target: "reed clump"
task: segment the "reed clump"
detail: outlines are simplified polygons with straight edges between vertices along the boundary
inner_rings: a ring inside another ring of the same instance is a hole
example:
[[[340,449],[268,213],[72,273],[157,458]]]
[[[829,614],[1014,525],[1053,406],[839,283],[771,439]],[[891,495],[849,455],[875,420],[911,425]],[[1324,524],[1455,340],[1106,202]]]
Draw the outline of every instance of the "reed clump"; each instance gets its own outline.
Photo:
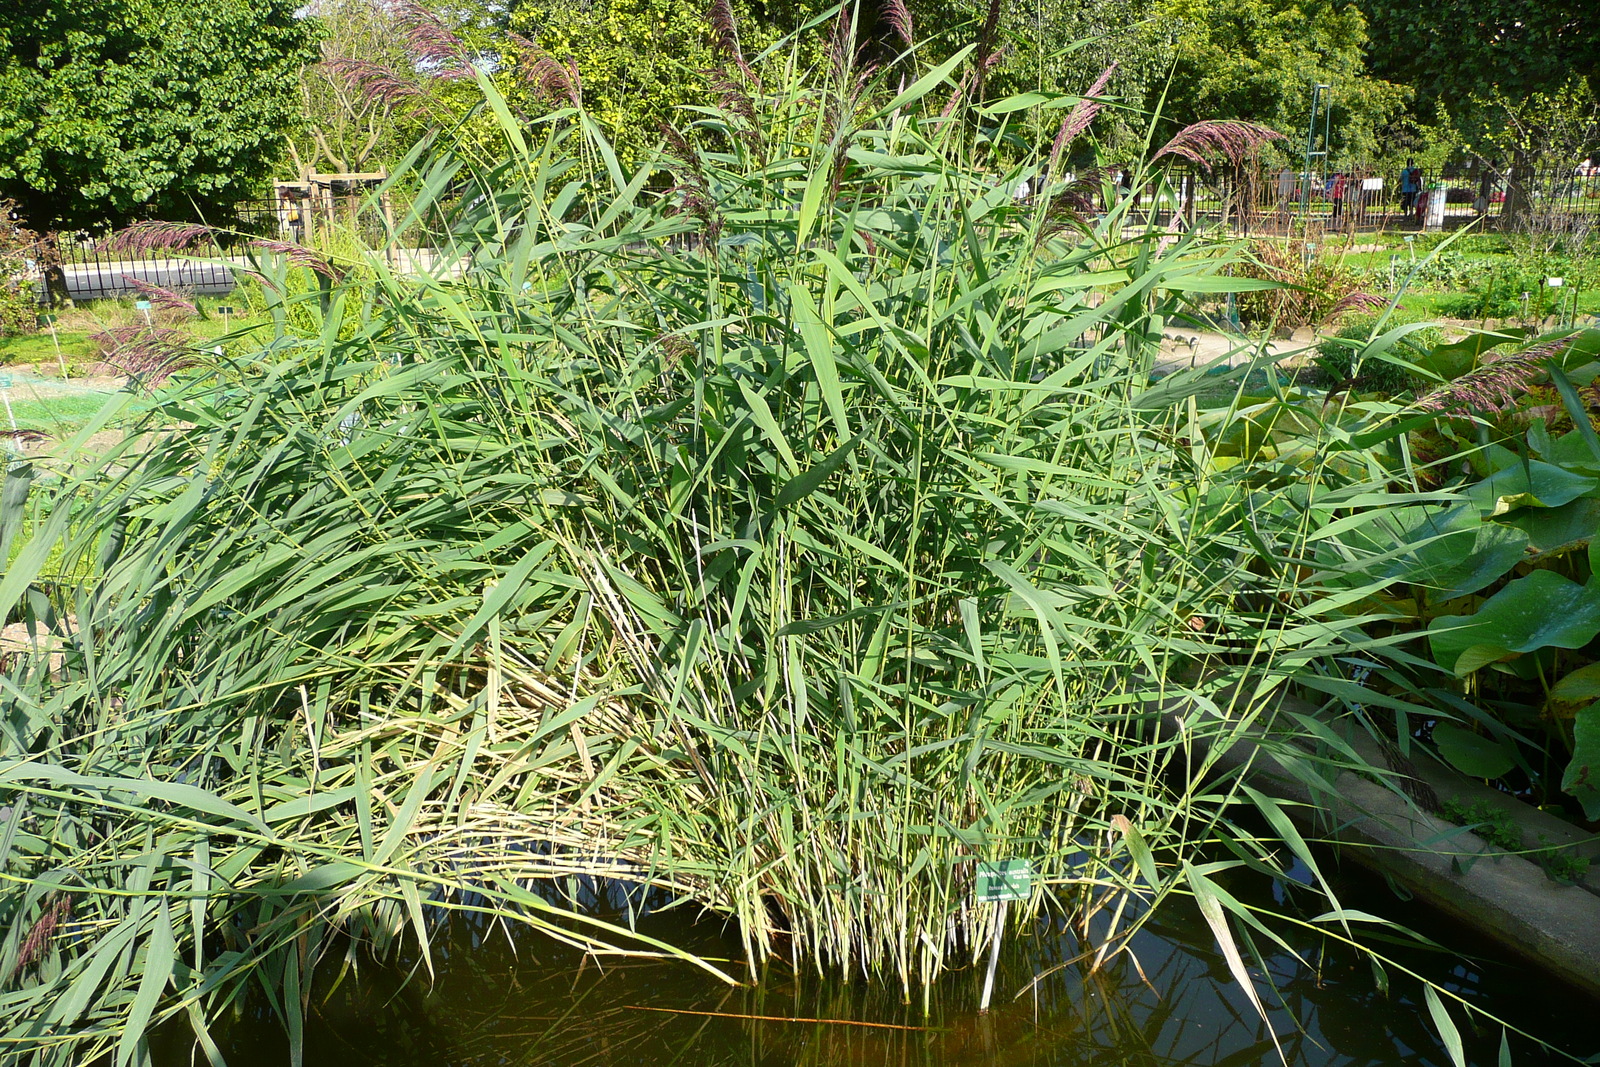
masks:
[[[830,974],[865,974],[910,991],[977,957],[994,917],[971,903],[975,861],[1022,855],[1041,877],[1025,918],[1046,910],[1076,924],[1090,953],[1115,953],[1135,924],[1128,901],[1184,890],[1218,901],[1195,849],[1222,836],[1263,857],[1268,846],[1230,828],[1237,787],[1207,782],[1191,742],[1249,736],[1275,684],[1340,641],[1337,624],[1298,625],[1312,591],[1294,569],[1251,568],[1255,547],[1304,539],[1295,517],[1253,511],[1265,490],[1208,462],[1192,406],[1145,393],[1162,323],[1195,293],[1225,290],[1232,248],[1137,226],[1108,186],[1096,212],[1078,189],[1065,227],[1051,191],[1022,203],[1012,193],[1036,162],[995,174],[963,110],[922,106],[962,78],[950,64],[897,93],[870,79],[727,76],[743,103],[698,114],[655,163],[628,173],[581,109],[523,124],[481,79],[505,146],[500,159],[438,147],[414,164],[421,195],[392,238],[439,248],[432,274],[398,276],[378,254],[294,286],[284,272],[311,269],[264,251],[267,299],[285,302],[252,358],[184,370],[122,448],[31,494],[25,467],[7,475],[5,533],[26,540],[0,585],[5,611],[46,631],[75,616],[56,668],[28,661],[9,673],[0,781],[5,891],[0,1040],[35,1063],[138,1058],[149,1025],[186,1016],[205,1051],[210,1021],[254,982],[299,1037],[312,968],[412,939],[427,951],[431,908],[484,910],[598,951],[676,952],[573,905],[566,890],[581,876],[649,884],[737,923],[744,965],[689,960],[733,979],[775,954]],[[1155,708],[1184,697],[1185,730],[1158,733]],[[62,560],[75,581],[50,586],[45,563]],[[40,914],[60,917],[39,945]]]

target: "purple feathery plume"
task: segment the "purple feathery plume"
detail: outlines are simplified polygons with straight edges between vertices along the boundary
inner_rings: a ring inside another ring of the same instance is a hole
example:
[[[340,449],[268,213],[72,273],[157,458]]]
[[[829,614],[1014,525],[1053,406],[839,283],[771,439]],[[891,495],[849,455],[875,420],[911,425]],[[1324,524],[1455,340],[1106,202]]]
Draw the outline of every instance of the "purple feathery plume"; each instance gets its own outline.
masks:
[[[712,33],[714,47],[720,51],[740,69],[747,77],[752,76],[751,68],[743,55],[739,44],[737,23],[730,0],[712,0],[706,17]]]
[[[1388,298],[1364,292],[1359,290],[1350,293],[1339,300],[1330,311],[1330,317],[1353,311],[1360,312],[1367,312],[1378,311],[1388,306],[1389,302]]]
[[[554,105],[564,101],[576,108],[582,108],[582,88],[576,60],[568,59],[564,64],[549,56],[534,62],[531,73],[541,96]]]
[[[699,154],[680,131],[667,122],[660,122],[659,128],[665,140],[667,154],[681,166],[678,176],[681,181],[692,179],[693,184],[704,187],[706,183]]]
[[[764,166],[766,159],[766,139],[753,101],[738,80],[721,68],[703,72],[710,86],[717,92],[719,107],[732,120],[729,124],[745,143],[755,158]]]
[[[324,276],[333,281],[340,281],[345,274],[325,259],[315,254],[304,246],[293,243],[259,239],[251,241],[251,247],[275,254],[284,256],[291,266],[304,267]]]
[[[1242,163],[1245,157],[1266,143],[1284,137],[1280,133],[1258,124],[1234,120],[1208,120],[1193,124],[1179,131],[1155,156],[1172,155],[1189,160],[1210,171],[1209,156],[1220,153],[1236,167]]]
[[[984,85],[988,71],[998,62],[1006,50],[994,48],[995,38],[998,28],[1003,5],[1001,0],[989,0],[985,20],[978,36],[975,58],[976,77],[973,96],[981,103],[984,93]]]
[[[714,246],[723,226],[723,222],[703,171],[698,154],[682,133],[670,124],[662,121],[659,126],[666,143],[666,154],[679,165],[671,169],[678,182],[669,192],[678,192],[683,194],[680,210],[699,219],[705,230],[709,244]]]
[[[735,79],[722,71],[713,69],[703,73],[711,87],[717,92],[720,109],[738,118],[759,132],[759,126],[754,102]]]
[[[446,27],[436,14],[414,0],[397,0],[389,9],[402,29],[402,34],[411,53],[421,62],[443,65],[457,65],[466,63],[466,49],[460,39]]]
[[[575,108],[582,109],[582,85],[576,61],[569,58],[564,64],[525,36],[513,32],[508,35],[518,53],[518,63],[525,69],[524,79],[533,86],[537,96],[554,108],[568,102]]]
[[[853,18],[850,4],[842,3],[827,48],[827,53],[831,66],[842,81],[846,74],[854,66],[855,50]]]
[[[941,110],[939,117],[942,120],[949,119],[956,110],[970,87],[972,76],[970,72],[964,75]]]
[[[193,303],[176,292],[153,284],[134,276],[123,273],[120,276],[134,287],[138,293],[156,307],[173,310],[178,310],[193,314],[197,313],[197,308]]]
[[[160,249],[183,250],[206,239],[212,238],[214,234],[210,228],[201,224],[170,222],[152,220],[143,222],[137,222],[105,239],[100,246],[105,252],[144,252]]]
[[[327,61],[326,66],[331,72],[343,78],[348,85],[362,94],[363,98],[370,102],[377,102],[392,108],[407,100],[423,100],[426,95],[418,85],[405,79],[393,69],[382,64],[350,58],[338,58]]]
[[[908,48],[913,46],[914,39],[912,18],[904,0],[882,0],[881,12],[885,20]]]
[[[188,336],[184,331],[138,324],[130,326],[116,327],[92,335],[90,339],[103,347],[103,360],[132,377],[142,378],[147,384],[158,384],[177,371],[195,365],[195,353],[188,343]]]
[[[1068,229],[1080,231],[1086,230],[1089,216],[1094,212],[1096,194],[1108,174],[1102,168],[1089,168],[1075,176],[1073,181],[1049,194],[1043,225],[1039,233],[1040,240]]]
[[[1423,411],[1468,414],[1474,411],[1501,412],[1513,407],[1531,385],[1547,372],[1551,360],[1572,342],[1563,339],[1528,348],[1520,352],[1486,356],[1482,366],[1434,390],[1419,400],[1417,406]]]
[[[58,892],[47,898],[48,902],[39,918],[35,921],[19,948],[17,959],[7,979],[8,983],[20,973],[42,958],[58,927],[70,918],[72,910],[72,898],[66,894]]]
[[[1054,173],[1064,151],[1076,137],[1089,127],[1103,105],[1099,99],[1119,63],[1115,61],[1096,79],[1085,95],[1071,110],[1063,120],[1053,143],[1049,158],[1049,170]]]

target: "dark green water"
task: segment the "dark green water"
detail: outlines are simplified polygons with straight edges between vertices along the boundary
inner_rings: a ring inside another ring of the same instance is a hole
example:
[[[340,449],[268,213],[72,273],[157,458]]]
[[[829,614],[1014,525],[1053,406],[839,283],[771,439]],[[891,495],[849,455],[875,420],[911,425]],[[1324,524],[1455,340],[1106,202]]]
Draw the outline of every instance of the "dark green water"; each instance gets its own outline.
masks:
[[[1203,923],[1177,901],[1133,941],[1140,969],[1124,958],[1091,979],[1075,966],[1055,973],[1013,1000],[1034,975],[1078,953],[1075,939],[1051,934],[1014,940],[1004,955],[993,1012],[975,1012],[981,972],[953,973],[938,988],[929,1014],[865,983],[826,982],[772,966],[758,986],[731,989],[680,963],[619,959],[593,961],[547,938],[516,937],[459,919],[442,929],[434,950],[436,981],[413,976],[414,958],[392,967],[368,966],[315,990],[307,1030],[306,1067],[516,1067],[520,1065],[723,1065],[727,1067],[884,1065],[1046,1067],[1179,1064],[1236,1067],[1279,1062],[1269,1032],[1232,980]],[[1273,985],[1271,1024],[1291,1065],[1449,1064],[1431,1029],[1417,983],[1395,973],[1387,996],[1377,988],[1370,965],[1315,934],[1288,935],[1305,964],[1264,940],[1257,944]],[[1523,963],[1414,950],[1399,952],[1405,962],[1583,1057],[1600,1051],[1600,1005],[1545,980]],[[265,1011],[247,1011],[222,1030],[224,1052],[235,1067],[288,1064],[287,1044]],[[1358,883],[1345,888],[1347,905],[1382,911],[1457,949],[1471,943],[1465,931],[1440,925],[1386,892]],[[709,920],[694,924],[670,913],[649,918],[640,927],[711,954],[730,955],[736,946]],[[1497,1064],[1500,1030],[1474,1033],[1456,1008],[1471,1063]],[[1237,879],[1235,894],[1283,900],[1286,887]],[[160,1067],[191,1063],[186,1043],[174,1039],[157,1053]],[[1516,1064],[1560,1062],[1515,1037],[1511,1045]],[[793,1019],[870,1021],[908,1029],[787,1021]]]

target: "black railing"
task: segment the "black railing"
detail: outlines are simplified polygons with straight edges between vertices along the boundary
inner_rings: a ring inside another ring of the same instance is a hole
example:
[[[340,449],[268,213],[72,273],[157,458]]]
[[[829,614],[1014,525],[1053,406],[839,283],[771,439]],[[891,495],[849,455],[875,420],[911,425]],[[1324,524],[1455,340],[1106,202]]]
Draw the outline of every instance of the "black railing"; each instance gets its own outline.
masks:
[[[140,282],[195,295],[222,295],[234,289],[236,268],[248,266],[254,243],[312,244],[332,233],[345,235],[365,247],[392,250],[394,264],[414,265],[427,259],[417,251],[432,245],[426,233],[403,234],[404,253],[391,248],[389,238],[393,215],[375,201],[345,197],[324,201],[286,198],[243,201],[234,205],[225,216],[210,219],[208,232],[178,248],[162,248],[117,240],[113,234],[99,237],[61,235],[58,253],[68,295],[79,301],[136,295]],[[43,285],[39,287],[41,299],[46,299]]]
[[[1186,198],[1187,211],[1194,220],[1222,221],[1240,230],[1273,229],[1308,223],[1330,229],[1421,228],[1436,220],[1453,227],[1476,219],[1499,229],[1584,229],[1600,224],[1600,173],[1590,173],[1586,167],[1503,172],[1491,169],[1423,172],[1415,192],[1407,193],[1398,168],[1359,165],[1341,171],[1308,173],[1290,168],[1253,168],[1245,172],[1182,171],[1175,184],[1193,190]]]

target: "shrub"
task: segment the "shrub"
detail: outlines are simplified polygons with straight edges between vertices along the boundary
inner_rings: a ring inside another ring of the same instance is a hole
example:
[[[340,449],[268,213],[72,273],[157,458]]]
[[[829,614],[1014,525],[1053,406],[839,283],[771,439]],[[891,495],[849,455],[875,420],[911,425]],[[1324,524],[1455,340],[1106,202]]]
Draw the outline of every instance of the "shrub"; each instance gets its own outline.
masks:
[[[918,988],[980,959],[998,916],[971,902],[976,860],[1025,855],[1049,889],[1012,913],[1027,930],[1046,908],[1113,952],[1154,904],[1180,893],[1254,923],[1211,877],[1218,839],[1254,864],[1316,863],[1298,837],[1274,843],[1233,827],[1245,794],[1201,755],[1255,736],[1285,677],[1325,656],[1354,623],[1298,625],[1320,594],[1295,569],[1252,568],[1246,541],[1288,558],[1324,517],[1263,486],[1254,448],[1213,464],[1205,439],[1188,398],[1208,381],[1183,371],[1148,389],[1161,329],[1195,294],[1227,291],[1231,250],[1137,226],[1130,200],[1088,218],[1073,205],[1016,205],[1009,192],[1036,164],[997,181],[965,124],[896,96],[886,74],[819,90],[772,74],[758,121],[729,112],[673,136],[670,156],[630,174],[584,116],[525,127],[491,94],[506,157],[486,164],[442,148],[419,199],[461,190],[435,275],[318,271],[327,284],[290,292],[285,251],[263,285],[275,329],[235,367],[200,368],[120,446],[45,500],[0,609],[41,626],[73,617],[58,666],[30,662],[9,680],[38,713],[1,738],[15,795],[40,798],[5,862],[18,894],[2,946],[17,946],[67,898],[92,938],[51,940],[19,970],[0,1040],[36,1063],[81,1063],[159,1023],[202,1026],[257,981],[294,1034],[318,964],[345,953],[429,949],[429,904],[524,922],[578,944],[674,952],[580,908],[573,876],[647,885],[732,920],[749,970],[780,950],[798,966]],[[90,576],[52,601],[27,591],[50,545]],[[1226,919],[1217,921],[1232,973],[1256,997]],[[817,114],[835,116],[838,141],[817,137]]]
[[[1341,301],[1358,289],[1359,281],[1355,273],[1345,268],[1336,256],[1321,250],[1311,253],[1304,242],[1278,239],[1259,239],[1250,243],[1250,259],[1235,270],[1239,276],[1265,279],[1283,283],[1287,288],[1240,293],[1236,299],[1240,321],[1246,325],[1293,329],[1323,321]]]
[[[42,245],[40,237],[26,227],[13,201],[0,199],[0,336],[33,332],[37,327],[38,306],[30,277],[41,257]]]

